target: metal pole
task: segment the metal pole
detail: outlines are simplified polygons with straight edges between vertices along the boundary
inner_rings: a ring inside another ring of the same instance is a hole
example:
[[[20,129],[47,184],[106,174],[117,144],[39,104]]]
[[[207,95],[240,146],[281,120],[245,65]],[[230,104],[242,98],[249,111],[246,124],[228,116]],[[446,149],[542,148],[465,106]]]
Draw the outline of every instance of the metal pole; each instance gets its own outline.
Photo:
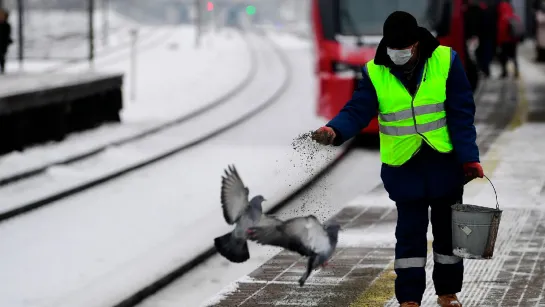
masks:
[[[195,20],[196,24],[196,36],[195,46],[198,48],[200,46],[201,32],[202,31],[201,26],[202,28],[201,23],[202,18],[201,1],[199,0],[195,0],[195,4],[196,16]]]
[[[136,80],[136,58],[137,54],[136,53],[138,34],[138,30],[136,29],[131,29],[130,33],[131,37],[131,66],[130,70],[131,74],[130,97],[131,101],[134,101],[136,98],[136,85],[137,87]]]
[[[24,20],[24,9],[23,0],[18,0],[17,2],[18,20],[18,52],[19,68],[22,69],[24,56],[24,26],[23,28]]]
[[[108,43],[109,22],[109,0],[102,0],[102,4],[103,10],[102,14],[103,18],[102,32],[103,38],[103,45],[107,45]]]
[[[91,66],[93,64],[94,56],[94,0],[89,0],[88,3],[89,3],[88,7],[89,11],[88,14],[89,20],[89,30],[88,28],[89,34],[89,62]]]

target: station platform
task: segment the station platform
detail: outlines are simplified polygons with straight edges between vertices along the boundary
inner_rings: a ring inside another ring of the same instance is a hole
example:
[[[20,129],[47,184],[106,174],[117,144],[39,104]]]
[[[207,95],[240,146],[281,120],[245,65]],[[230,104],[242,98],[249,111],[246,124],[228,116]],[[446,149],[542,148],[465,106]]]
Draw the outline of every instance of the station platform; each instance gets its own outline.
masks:
[[[545,73],[539,74],[540,68],[527,61],[520,70],[531,71],[531,75],[523,75],[523,81],[507,80],[488,80],[488,92],[482,93],[477,112],[490,120],[477,123],[478,138],[483,168],[497,189],[500,207],[503,212],[493,258],[489,260],[465,260],[464,288],[459,297],[465,307],[488,307],[545,306],[545,184],[545,87]],[[298,286],[298,280],[304,271],[307,260],[292,252],[281,251],[256,270],[225,288],[211,306],[221,307],[294,306],[349,307],[372,306],[399,306],[394,293],[394,282],[396,275],[393,269],[397,211],[384,188],[380,186],[346,204],[338,204],[339,211],[331,218],[341,223],[343,230],[339,235],[338,247],[328,267],[314,271],[303,288]],[[464,203],[492,207],[496,204],[493,190],[487,180],[477,179],[465,186]],[[431,275],[433,260],[431,245],[433,238],[430,230],[428,236],[427,287],[422,306],[437,306]],[[494,104],[494,109],[503,108],[509,109],[509,121],[498,130],[491,129],[498,125],[493,122],[501,119],[492,112],[486,116],[482,102],[488,99],[505,99]],[[512,92],[502,94],[501,89],[513,88]],[[509,104],[514,99],[512,111]]]
[[[0,76],[0,141],[0,154],[16,150],[20,150],[34,143],[62,140],[68,133],[88,129],[105,122],[120,121],[119,112],[122,107],[122,92],[123,74],[105,74],[93,72],[74,74],[8,74]]]

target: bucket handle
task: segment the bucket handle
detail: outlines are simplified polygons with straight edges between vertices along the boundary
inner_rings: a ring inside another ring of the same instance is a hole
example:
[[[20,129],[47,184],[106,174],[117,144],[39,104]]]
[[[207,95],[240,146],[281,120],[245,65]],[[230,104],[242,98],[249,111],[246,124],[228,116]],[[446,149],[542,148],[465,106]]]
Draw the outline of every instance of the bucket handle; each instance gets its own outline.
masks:
[[[492,187],[494,191],[496,200],[496,209],[499,210],[499,208],[498,195],[495,187],[490,179],[485,174],[484,177],[488,180]]]

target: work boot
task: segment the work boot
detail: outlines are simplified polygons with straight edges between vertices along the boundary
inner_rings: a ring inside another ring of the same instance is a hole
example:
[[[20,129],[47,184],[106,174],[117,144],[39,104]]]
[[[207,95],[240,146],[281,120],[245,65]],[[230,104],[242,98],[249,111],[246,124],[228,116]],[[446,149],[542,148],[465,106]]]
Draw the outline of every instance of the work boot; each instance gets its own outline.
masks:
[[[447,295],[442,295],[438,296],[437,303],[442,307],[462,307],[462,305],[460,301],[458,299],[456,295],[457,294],[449,294]]]
[[[414,302],[403,302],[405,303],[401,303],[400,307],[419,307],[420,305],[418,303]]]

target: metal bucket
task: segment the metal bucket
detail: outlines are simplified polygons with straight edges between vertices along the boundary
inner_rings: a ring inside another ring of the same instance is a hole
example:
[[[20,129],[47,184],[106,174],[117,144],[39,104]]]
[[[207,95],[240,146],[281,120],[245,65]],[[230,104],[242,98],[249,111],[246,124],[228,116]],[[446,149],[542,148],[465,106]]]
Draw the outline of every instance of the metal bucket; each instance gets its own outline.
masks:
[[[453,254],[460,257],[468,259],[491,259],[493,255],[496,240],[499,228],[502,212],[499,208],[498,198],[496,190],[489,178],[485,176],[492,186],[496,197],[496,208],[491,208],[465,204],[456,204],[452,206],[452,238]]]

